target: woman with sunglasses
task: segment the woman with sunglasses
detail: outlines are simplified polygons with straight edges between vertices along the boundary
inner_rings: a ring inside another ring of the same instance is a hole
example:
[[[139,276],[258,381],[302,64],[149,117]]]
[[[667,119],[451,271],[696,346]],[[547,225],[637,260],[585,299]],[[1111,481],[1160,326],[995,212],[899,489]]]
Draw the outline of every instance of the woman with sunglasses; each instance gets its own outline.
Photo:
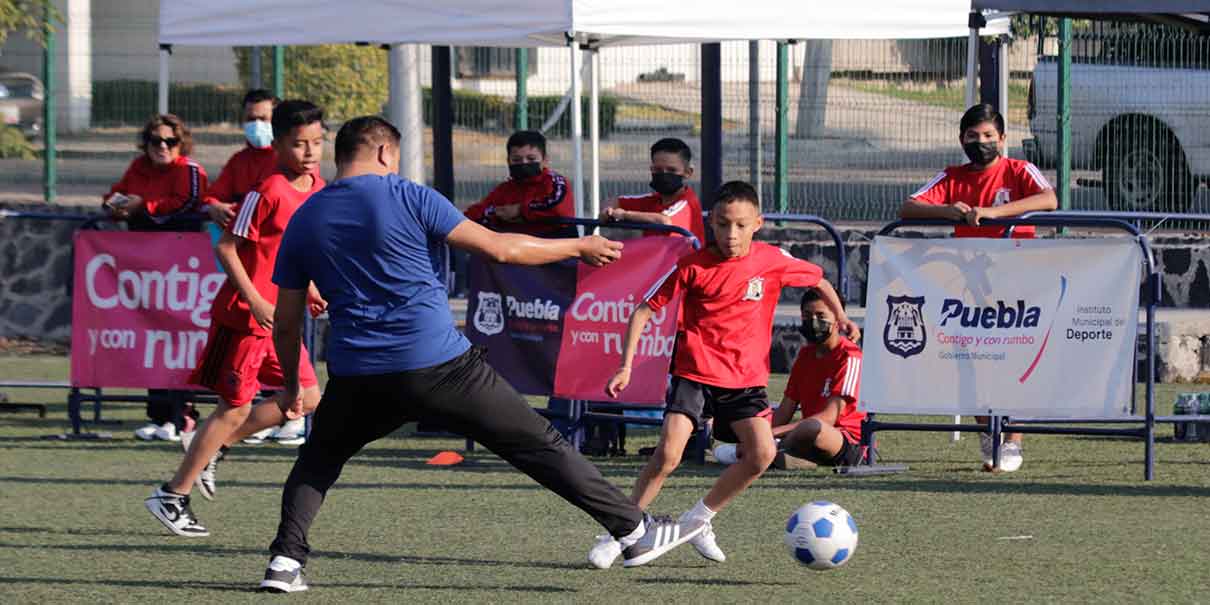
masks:
[[[162,114],[154,117],[143,127],[139,140],[140,155],[133,160],[120,181],[112,186],[110,191],[103,199],[103,206],[113,217],[127,222],[131,230],[146,231],[194,231],[200,229],[200,217],[196,212],[207,187],[207,179],[204,169],[189,157],[193,147],[191,133],[182,120],[173,114]]]
[[[139,138],[140,155],[133,160],[123,176],[104,197],[102,206],[116,219],[125,221],[131,231],[200,231],[203,216],[199,212],[199,204],[208,186],[205,170],[188,156],[192,151],[191,133],[182,120],[172,113],[154,116],[144,127]],[[189,391],[154,389],[148,391],[147,415],[150,423],[135,431],[135,437],[145,440],[179,441],[181,433],[192,429],[198,413],[188,405]]]

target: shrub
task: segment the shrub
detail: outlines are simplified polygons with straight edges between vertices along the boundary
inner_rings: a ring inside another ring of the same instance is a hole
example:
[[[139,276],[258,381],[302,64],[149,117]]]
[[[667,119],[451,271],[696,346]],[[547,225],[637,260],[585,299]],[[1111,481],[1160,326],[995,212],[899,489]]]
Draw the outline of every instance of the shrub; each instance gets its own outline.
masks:
[[[37,158],[37,154],[34,146],[30,143],[19,129],[0,124],[0,159],[23,159],[28,160]]]
[[[516,103],[510,98],[468,91],[454,90],[452,101],[452,119],[456,126],[481,131],[505,133],[512,132]],[[528,100],[528,127],[535,130],[540,128],[561,101],[562,96],[530,96]],[[616,97],[600,97],[600,116],[602,136],[607,136],[613,130],[616,120],[618,101]],[[568,108],[547,134],[551,137],[570,137],[570,110]],[[423,91],[423,111],[426,124],[432,124],[432,90],[426,87]],[[588,99],[582,99],[584,130],[587,134],[589,128]]]
[[[92,111],[92,121],[95,126],[140,126],[156,113],[158,98],[158,86],[156,82],[143,80],[110,80],[93,82]],[[169,107],[171,112],[180,116],[190,126],[238,122],[241,110],[239,106],[244,90],[233,86],[179,83],[169,85]]]
[[[341,45],[287,46],[284,53],[285,81],[284,97],[309,100],[323,107],[330,123],[336,123],[356,116],[380,113],[388,95],[388,74],[387,53],[376,46]],[[237,69],[246,87],[250,87],[252,47],[236,48]],[[262,47],[262,85],[268,87],[273,75],[272,47]]]

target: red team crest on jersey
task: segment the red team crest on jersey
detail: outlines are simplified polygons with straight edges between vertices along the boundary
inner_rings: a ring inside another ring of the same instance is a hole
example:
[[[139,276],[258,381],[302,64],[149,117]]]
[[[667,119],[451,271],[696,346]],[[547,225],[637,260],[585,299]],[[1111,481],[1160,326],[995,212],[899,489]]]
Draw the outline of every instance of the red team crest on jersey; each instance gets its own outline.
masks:
[[[763,299],[764,283],[764,278],[760,277],[754,277],[748,280],[745,294],[742,300],[747,301],[759,301]]]

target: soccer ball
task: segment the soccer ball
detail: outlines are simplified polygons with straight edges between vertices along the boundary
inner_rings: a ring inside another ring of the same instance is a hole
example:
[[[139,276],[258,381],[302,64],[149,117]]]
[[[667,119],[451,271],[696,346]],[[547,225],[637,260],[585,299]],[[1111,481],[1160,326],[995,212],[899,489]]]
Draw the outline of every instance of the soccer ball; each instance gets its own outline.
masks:
[[[785,542],[791,555],[801,564],[816,570],[827,570],[841,566],[853,557],[858,541],[858,528],[852,516],[843,508],[836,504],[825,501],[815,501],[801,507],[791,515],[786,525]]]

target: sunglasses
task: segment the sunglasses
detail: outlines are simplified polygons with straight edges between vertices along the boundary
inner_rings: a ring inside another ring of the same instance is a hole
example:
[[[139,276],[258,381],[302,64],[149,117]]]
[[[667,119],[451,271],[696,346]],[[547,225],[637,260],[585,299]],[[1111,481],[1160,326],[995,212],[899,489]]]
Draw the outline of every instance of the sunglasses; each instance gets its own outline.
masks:
[[[153,147],[157,147],[164,143],[169,148],[175,148],[180,144],[181,139],[177,137],[162,138],[157,136],[152,136],[147,138],[147,144]]]

